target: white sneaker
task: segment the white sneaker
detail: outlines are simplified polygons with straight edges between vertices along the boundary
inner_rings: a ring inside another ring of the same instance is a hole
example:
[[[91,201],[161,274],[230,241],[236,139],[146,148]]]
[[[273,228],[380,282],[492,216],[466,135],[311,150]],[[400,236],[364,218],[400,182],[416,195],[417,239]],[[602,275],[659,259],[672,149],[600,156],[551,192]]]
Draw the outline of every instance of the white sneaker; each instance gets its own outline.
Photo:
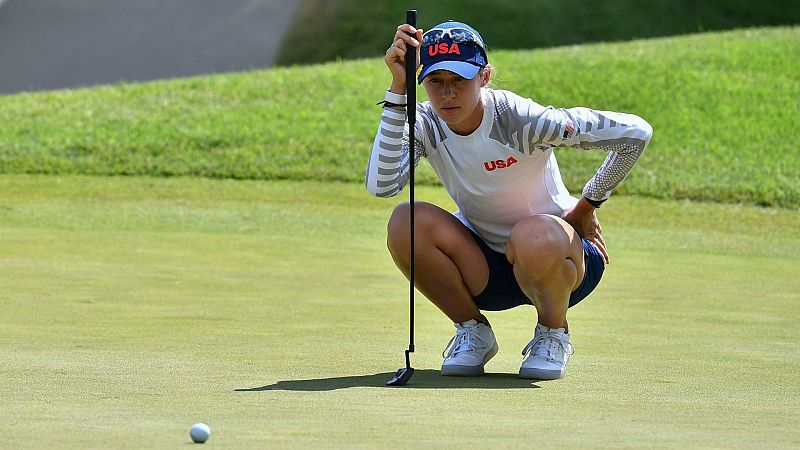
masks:
[[[523,356],[529,355],[522,363],[519,373],[520,378],[544,380],[551,380],[564,378],[566,374],[566,367],[569,357],[575,352],[570,340],[570,335],[562,328],[549,328],[537,323],[534,337],[521,352]]]
[[[499,351],[495,336],[491,327],[475,320],[470,320],[458,324],[454,324],[457,329],[456,335],[450,340],[442,354],[444,360],[441,369],[441,375],[448,376],[478,376],[484,374],[484,365]]]

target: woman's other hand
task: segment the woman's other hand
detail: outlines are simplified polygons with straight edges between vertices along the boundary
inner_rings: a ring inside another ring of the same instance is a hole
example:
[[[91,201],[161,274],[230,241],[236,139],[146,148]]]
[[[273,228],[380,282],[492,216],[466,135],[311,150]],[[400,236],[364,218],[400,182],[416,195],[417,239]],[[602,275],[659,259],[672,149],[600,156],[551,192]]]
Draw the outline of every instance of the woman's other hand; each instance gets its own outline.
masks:
[[[586,199],[582,197],[574,208],[566,210],[562,215],[562,219],[569,223],[578,233],[581,237],[586,239],[596,246],[603,256],[606,264],[610,262],[606,247],[605,242],[602,236],[602,228],[595,214],[595,207],[590,204]]]

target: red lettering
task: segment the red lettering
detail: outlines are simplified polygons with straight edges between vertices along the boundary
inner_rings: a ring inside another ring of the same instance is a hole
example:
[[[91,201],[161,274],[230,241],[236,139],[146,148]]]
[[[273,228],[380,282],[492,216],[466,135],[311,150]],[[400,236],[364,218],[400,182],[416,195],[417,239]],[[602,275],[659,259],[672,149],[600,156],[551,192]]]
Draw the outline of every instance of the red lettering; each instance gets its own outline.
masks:
[[[507,168],[518,162],[512,155],[506,160],[499,160],[484,162],[484,166],[487,171],[492,171],[498,168]]]
[[[460,55],[460,50],[457,43],[454,43],[449,45],[446,43],[441,43],[437,45],[432,45],[428,47],[428,51],[430,56],[435,56],[438,54],[456,54]]]

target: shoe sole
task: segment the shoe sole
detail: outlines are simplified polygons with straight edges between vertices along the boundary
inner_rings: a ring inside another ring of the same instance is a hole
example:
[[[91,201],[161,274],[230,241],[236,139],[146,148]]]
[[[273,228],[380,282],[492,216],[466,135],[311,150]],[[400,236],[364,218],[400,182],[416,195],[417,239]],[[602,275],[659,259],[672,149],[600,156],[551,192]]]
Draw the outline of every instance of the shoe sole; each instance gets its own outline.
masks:
[[[450,365],[442,365],[441,370],[441,376],[457,376],[472,377],[484,375],[484,365],[494,356],[495,356],[499,349],[499,348],[496,342],[493,347],[485,356],[482,364],[478,366]]]
[[[553,370],[539,369],[521,368],[519,372],[519,377],[525,379],[548,380],[563,379],[566,374],[566,370]]]

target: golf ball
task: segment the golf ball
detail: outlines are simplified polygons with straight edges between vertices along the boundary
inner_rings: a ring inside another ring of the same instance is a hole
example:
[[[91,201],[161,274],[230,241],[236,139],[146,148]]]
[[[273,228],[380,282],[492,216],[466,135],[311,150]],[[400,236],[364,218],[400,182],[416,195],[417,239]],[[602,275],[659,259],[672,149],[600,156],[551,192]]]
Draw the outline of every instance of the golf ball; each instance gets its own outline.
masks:
[[[203,423],[197,423],[191,427],[190,434],[191,439],[196,443],[202,443],[206,442],[209,438],[211,433],[209,426]]]

